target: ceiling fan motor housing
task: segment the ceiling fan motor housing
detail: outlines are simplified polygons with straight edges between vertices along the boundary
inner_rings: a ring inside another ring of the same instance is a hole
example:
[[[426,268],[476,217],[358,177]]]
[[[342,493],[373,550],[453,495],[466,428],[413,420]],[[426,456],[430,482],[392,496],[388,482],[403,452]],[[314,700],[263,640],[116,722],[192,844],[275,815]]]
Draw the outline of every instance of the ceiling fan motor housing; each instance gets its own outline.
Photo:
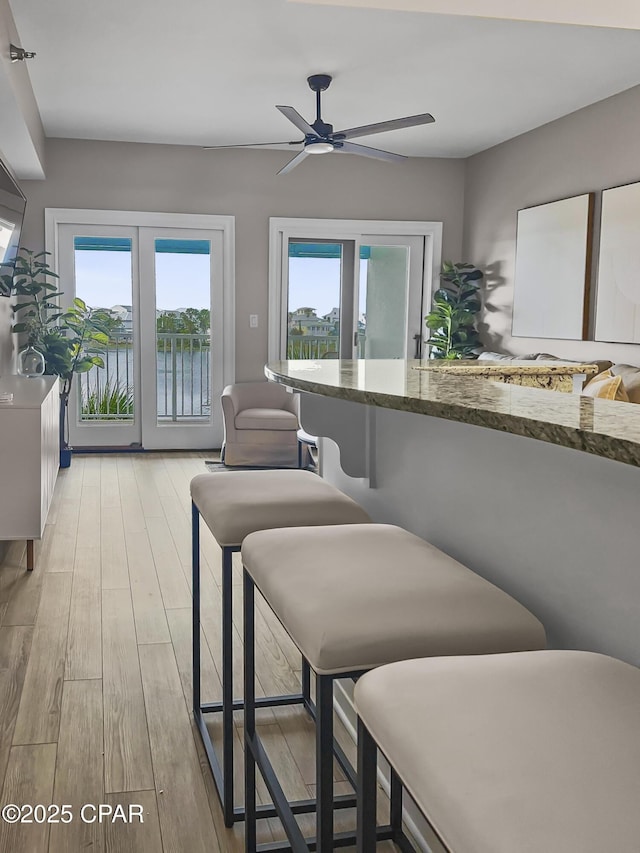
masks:
[[[325,138],[331,136],[333,133],[333,125],[326,123],[320,119],[318,119],[311,124],[311,126],[316,132],[317,136]],[[309,135],[306,139],[312,139],[315,138]]]
[[[308,77],[307,80],[309,86],[314,92],[325,91],[329,86],[332,80],[332,76],[325,74],[316,74]]]

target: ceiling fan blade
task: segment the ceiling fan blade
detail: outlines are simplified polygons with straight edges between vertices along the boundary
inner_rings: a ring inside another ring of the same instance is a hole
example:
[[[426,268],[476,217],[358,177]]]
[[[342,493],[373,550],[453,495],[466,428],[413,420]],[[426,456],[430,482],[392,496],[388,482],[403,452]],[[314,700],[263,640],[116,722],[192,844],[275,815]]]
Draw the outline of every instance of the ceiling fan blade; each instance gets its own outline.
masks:
[[[406,156],[397,154],[379,149],[348,142],[335,145],[334,151],[361,155],[376,159],[392,162],[398,162],[408,160]]]
[[[283,175],[288,173],[292,170],[304,160],[309,155],[305,148],[303,149],[278,172],[277,175]]]
[[[274,142],[258,143],[234,144],[211,146],[203,146],[203,150],[213,150],[222,149],[263,147],[268,146],[293,145],[299,145],[303,144],[304,140],[297,141],[288,141]]]
[[[431,114],[428,113],[419,115],[401,118],[384,122],[376,123],[340,131],[334,134],[349,139],[384,132],[426,124],[433,123],[435,120]]]
[[[306,120],[291,106],[287,106],[277,105],[276,108],[296,126],[301,131],[306,135],[318,136],[316,132]]]

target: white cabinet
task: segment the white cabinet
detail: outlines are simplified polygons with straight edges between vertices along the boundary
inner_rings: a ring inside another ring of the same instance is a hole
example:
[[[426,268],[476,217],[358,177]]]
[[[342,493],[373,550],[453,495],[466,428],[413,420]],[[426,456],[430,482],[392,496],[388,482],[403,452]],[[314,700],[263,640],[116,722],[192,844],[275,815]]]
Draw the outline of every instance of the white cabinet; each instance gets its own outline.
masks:
[[[0,377],[0,392],[13,392],[13,403],[0,403],[0,540],[41,539],[52,498],[59,466],[59,383],[57,377],[28,378],[19,376]],[[31,546],[27,555],[32,557]]]

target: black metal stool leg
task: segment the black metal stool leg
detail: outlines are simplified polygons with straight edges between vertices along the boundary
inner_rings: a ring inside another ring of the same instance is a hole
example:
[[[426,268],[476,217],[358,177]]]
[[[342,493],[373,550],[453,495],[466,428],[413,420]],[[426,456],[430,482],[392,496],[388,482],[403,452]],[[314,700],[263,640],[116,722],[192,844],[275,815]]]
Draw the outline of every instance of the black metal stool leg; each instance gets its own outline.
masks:
[[[234,822],[233,748],[234,736],[233,704],[233,623],[232,600],[233,595],[232,570],[232,549],[223,546],[222,553],[222,676],[223,707],[222,711],[223,729],[223,807],[225,826],[231,827]]]
[[[256,765],[253,749],[255,734],[255,663],[254,584],[245,569],[243,577],[244,603],[244,690],[245,772],[244,791],[245,803],[245,853],[254,853],[257,847],[256,777]]]
[[[316,675],[316,793],[317,803],[316,826],[316,853],[326,853],[333,850],[333,678],[329,676]]]
[[[233,697],[233,595],[232,554],[240,548],[236,546],[222,546],[222,599],[221,622],[222,644],[222,701],[202,702],[201,665],[201,620],[200,613],[201,601],[200,512],[192,501],[192,626],[193,712],[202,741],[215,785],[222,806],[225,825],[230,828],[236,820],[244,820],[244,807],[234,805],[234,711],[244,709],[244,699]],[[296,694],[261,697],[255,697],[255,707],[278,707],[299,704],[304,704],[313,716],[313,704],[301,692]],[[218,756],[205,720],[205,714],[222,713],[223,739],[221,761]],[[272,817],[277,813],[273,805],[260,805],[256,808],[261,817]],[[313,799],[298,802],[298,808],[305,812],[311,812],[316,808]]]
[[[311,709],[311,672],[310,665],[303,656],[302,661],[302,667],[301,676],[303,703],[309,712]]]
[[[200,715],[201,700],[200,629],[200,536],[199,525],[200,513],[192,501],[192,655],[193,677],[193,710],[196,715]]]
[[[376,785],[377,763],[377,748],[375,742],[362,722],[358,717],[357,737],[358,741],[357,827],[357,853],[373,853],[376,848]],[[393,828],[393,777],[392,780],[392,808],[391,823]]]
[[[390,823],[394,832],[394,839],[399,838],[402,834],[402,796],[403,786],[395,770],[391,767],[390,772]]]

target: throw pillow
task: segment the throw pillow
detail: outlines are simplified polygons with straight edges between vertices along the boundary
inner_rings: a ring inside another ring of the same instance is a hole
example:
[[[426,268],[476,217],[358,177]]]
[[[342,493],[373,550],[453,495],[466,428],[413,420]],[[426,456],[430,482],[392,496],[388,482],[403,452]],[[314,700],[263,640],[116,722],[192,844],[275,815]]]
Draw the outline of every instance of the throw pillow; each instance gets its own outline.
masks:
[[[622,377],[622,383],[629,398],[629,402],[640,404],[640,368],[634,366],[623,364],[617,364],[612,367],[611,371],[612,375]]]
[[[612,375],[610,370],[605,370],[589,381],[582,390],[582,395],[591,397],[625,402],[629,402],[628,396],[622,383],[622,377]]]

